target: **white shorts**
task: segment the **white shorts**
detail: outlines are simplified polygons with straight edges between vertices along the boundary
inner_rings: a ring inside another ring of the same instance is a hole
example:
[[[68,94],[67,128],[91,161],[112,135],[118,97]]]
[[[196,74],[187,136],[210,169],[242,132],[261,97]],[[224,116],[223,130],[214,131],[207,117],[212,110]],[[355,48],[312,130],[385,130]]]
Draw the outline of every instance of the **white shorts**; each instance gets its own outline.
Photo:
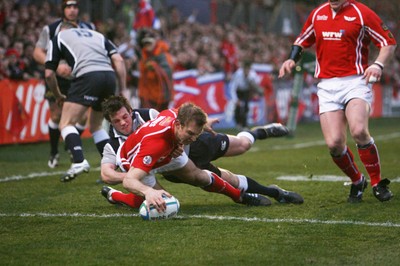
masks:
[[[321,114],[327,112],[345,109],[347,103],[352,99],[357,98],[366,101],[371,108],[372,98],[372,84],[366,84],[365,79],[362,79],[362,76],[356,76],[351,76],[339,78],[323,79],[317,85],[318,89],[319,107],[319,113]]]
[[[167,164],[151,170],[148,175],[147,175],[140,180],[142,183],[153,188],[156,183],[156,181],[155,174],[160,173],[162,173],[179,169],[184,167],[187,163],[189,159],[187,154],[184,151],[179,157],[175,158],[174,158]],[[120,157],[116,155],[116,164],[122,172],[126,172],[124,168],[121,165]],[[117,153],[119,154],[122,146],[122,144],[119,148]]]
[[[189,159],[187,154],[184,151],[179,157],[175,158],[174,158],[167,164],[151,170],[150,173],[150,174],[154,174],[167,172],[183,168],[187,163]]]
[[[188,160],[188,156],[184,152],[182,155],[178,157],[173,159],[167,164],[157,168],[151,170],[150,173],[140,180],[142,183],[150,187],[154,187],[156,183],[156,179],[155,174],[160,173],[176,170],[182,168],[187,164]]]

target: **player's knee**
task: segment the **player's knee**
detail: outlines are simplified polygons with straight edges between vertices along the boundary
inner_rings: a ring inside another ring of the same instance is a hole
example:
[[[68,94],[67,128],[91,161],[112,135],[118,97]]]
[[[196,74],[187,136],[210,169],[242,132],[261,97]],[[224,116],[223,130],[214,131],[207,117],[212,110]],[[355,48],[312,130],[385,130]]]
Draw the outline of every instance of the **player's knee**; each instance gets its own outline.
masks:
[[[356,143],[364,143],[369,142],[370,138],[371,139],[370,135],[367,130],[366,130],[362,128],[351,131],[351,134],[353,138]]]

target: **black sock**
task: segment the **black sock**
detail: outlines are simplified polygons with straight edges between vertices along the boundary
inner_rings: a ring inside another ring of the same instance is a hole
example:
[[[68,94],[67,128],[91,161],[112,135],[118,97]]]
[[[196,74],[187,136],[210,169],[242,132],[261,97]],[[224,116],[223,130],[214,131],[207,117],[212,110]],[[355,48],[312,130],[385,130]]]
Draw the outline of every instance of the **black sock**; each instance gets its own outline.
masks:
[[[265,130],[261,129],[256,129],[249,132],[256,138],[254,139],[258,139],[260,140],[265,139],[267,138],[267,134]]]
[[[49,137],[50,141],[51,151],[50,150],[51,155],[56,155],[58,152],[58,146],[60,135],[60,131],[57,127],[57,129],[54,129],[49,126]]]
[[[246,191],[246,192],[251,193],[256,193],[265,195],[271,197],[276,198],[279,196],[279,192],[277,189],[269,187],[264,186],[260,184],[256,181],[246,176],[248,184],[248,188]]]
[[[83,151],[82,146],[82,142],[79,135],[74,133],[70,133],[72,134],[68,134],[65,139],[65,143],[66,143],[68,148],[71,152],[73,159],[73,163],[81,163],[84,159]]]

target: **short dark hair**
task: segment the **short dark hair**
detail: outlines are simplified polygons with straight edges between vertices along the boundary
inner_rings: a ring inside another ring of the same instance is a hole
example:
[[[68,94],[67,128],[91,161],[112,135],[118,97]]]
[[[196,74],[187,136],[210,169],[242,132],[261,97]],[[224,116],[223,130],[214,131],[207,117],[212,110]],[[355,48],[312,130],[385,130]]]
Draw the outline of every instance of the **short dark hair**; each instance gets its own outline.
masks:
[[[177,119],[180,123],[181,125],[186,126],[189,122],[194,121],[197,126],[204,127],[204,126],[207,122],[207,114],[198,106],[194,104],[189,102],[184,104],[179,107],[178,112]]]
[[[126,98],[122,96],[117,96],[113,95],[108,98],[104,101],[102,103],[102,109],[104,118],[109,122],[111,122],[111,116],[115,115],[122,107],[125,107],[130,113],[132,112],[132,108],[130,104]]]

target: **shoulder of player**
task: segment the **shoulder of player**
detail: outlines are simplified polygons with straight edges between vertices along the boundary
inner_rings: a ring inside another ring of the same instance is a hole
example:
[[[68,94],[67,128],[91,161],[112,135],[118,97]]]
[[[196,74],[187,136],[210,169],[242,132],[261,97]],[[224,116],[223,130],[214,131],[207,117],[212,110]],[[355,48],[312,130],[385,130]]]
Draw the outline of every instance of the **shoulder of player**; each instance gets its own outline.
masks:
[[[161,111],[158,116],[158,117],[163,116],[173,117],[176,118],[177,116],[178,110],[176,109],[168,109]]]
[[[79,28],[83,28],[93,30],[95,30],[95,28],[94,24],[82,21],[78,21],[80,22],[78,24]]]

